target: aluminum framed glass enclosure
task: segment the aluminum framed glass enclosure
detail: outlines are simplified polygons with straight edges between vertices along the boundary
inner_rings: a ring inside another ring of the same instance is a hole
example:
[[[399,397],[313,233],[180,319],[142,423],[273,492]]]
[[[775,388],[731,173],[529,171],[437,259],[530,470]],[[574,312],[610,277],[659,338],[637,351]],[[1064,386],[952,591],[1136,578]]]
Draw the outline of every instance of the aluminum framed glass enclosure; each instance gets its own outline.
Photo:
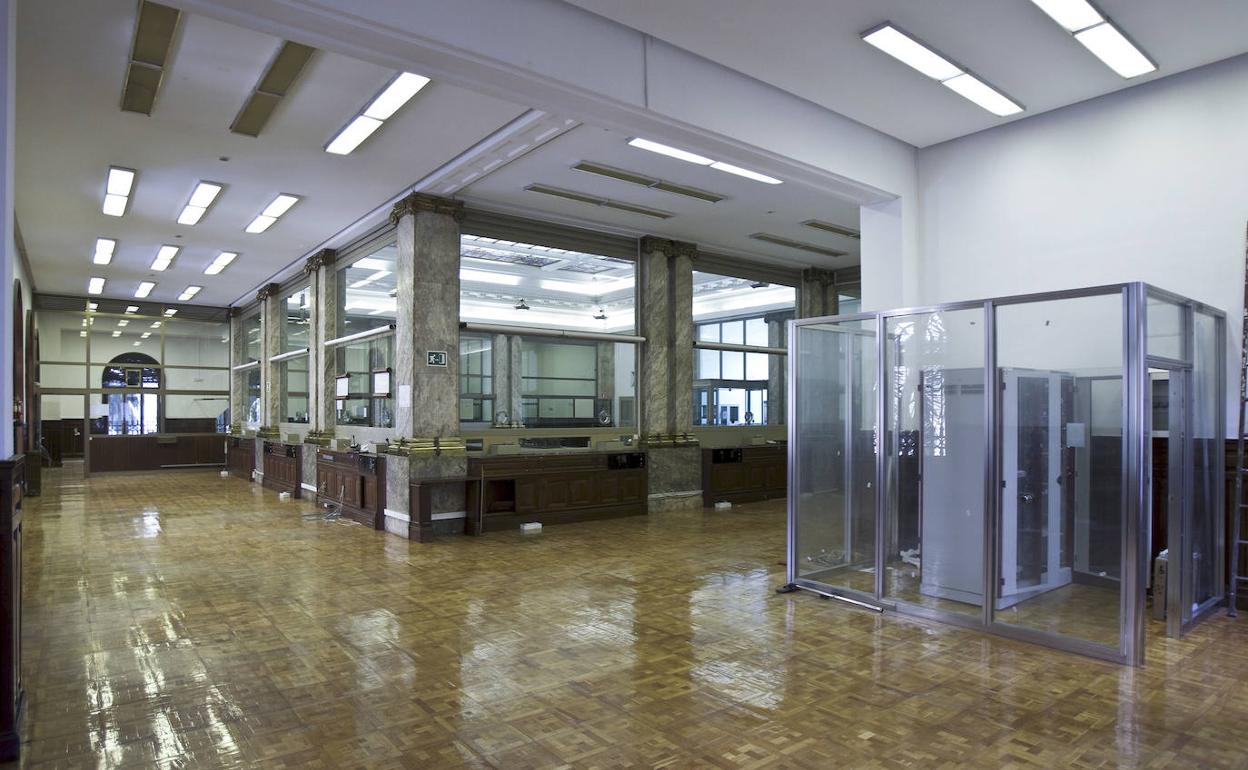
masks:
[[[1067,291],[792,321],[789,336],[789,585],[871,606],[917,615],[1124,663],[1142,665],[1147,634],[1179,636],[1223,600],[1225,361],[1225,313],[1139,282]]]

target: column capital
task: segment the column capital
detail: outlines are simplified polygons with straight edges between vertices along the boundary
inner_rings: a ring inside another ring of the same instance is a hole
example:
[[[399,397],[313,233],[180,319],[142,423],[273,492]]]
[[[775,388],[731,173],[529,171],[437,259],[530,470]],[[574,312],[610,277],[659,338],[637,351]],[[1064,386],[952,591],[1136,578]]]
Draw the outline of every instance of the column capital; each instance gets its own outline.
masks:
[[[242,314],[242,308],[238,306],[232,306],[228,308],[227,315],[231,319],[240,317]]]
[[[402,217],[409,214],[414,215],[419,212],[430,212],[450,215],[458,222],[463,220],[464,214],[464,206],[462,202],[423,193],[412,193],[402,199],[395,204],[390,214],[389,220],[391,224],[397,224]]]
[[[657,252],[665,254],[668,258],[674,258],[680,256],[686,256],[691,259],[696,259],[698,251],[696,243],[673,240],[650,235],[645,235],[640,240],[640,249],[643,253],[650,252]]]
[[[832,286],[835,282],[835,275],[834,271],[826,269],[813,267],[803,269],[801,274],[802,282],[817,283],[824,287]]]
[[[792,310],[786,310],[782,311],[775,311],[764,314],[764,321],[767,323],[778,323],[782,324],[795,317],[795,312]]]
[[[258,301],[263,302],[271,297],[276,295],[280,289],[280,285],[277,283],[270,283],[261,287],[257,292],[256,297]]]
[[[337,255],[337,250],[327,248],[319,251],[306,260],[304,266],[303,271],[305,275],[309,275],[315,272],[318,268],[325,267],[332,267],[336,261]]]

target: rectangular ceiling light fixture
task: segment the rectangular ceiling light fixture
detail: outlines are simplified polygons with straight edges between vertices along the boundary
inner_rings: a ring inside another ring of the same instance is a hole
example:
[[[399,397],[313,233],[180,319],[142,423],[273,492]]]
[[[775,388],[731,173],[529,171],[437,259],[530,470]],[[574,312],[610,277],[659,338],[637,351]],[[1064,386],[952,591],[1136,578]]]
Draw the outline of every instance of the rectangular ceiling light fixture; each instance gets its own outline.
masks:
[[[134,296],[137,298],[146,298],[156,286],[156,282],[145,281],[141,281],[135,291]]]
[[[897,27],[889,21],[862,34],[864,41],[948,88],[993,114],[1003,117],[1020,113],[1024,108],[1019,104],[938,52]]]
[[[194,296],[203,288],[199,286],[190,285],[179,295],[178,300],[181,301],[188,301],[194,298]]]
[[[351,153],[366,139],[430,82],[429,78],[414,73],[404,72],[395,78],[325,146],[325,151],[332,154],[347,155]]]
[[[574,170],[585,172],[665,192],[708,202],[714,203],[724,200],[724,196],[703,190],[674,183],[597,163],[582,161],[573,166]]]
[[[523,188],[528,191],[565,199],[659,219],[670,219],[675,215],[667,212],[605,198],[585,193],[563,189],[541,184],[532,184]]]
[[[174,37],[180,17],[180,10],[145,0],[140,1],[131,53],[121,103],[121,110],[150,115],[168,62]]]
[[[97,265],[108,265],[111,261],[113,257],[116,244],[115,239],[103,238],[97,238],[92,261]]]
[[[293,206],[301,199],[297,196],[286,194],[280,194],[244,229],[248,233],[263,233]]]
[[[215,200],[223,188],[221,184],[201,180],[197,185],[190,198],[177,219],[178,224],[192,226],[198,223]]]
[[[107,174],[106,188],[102,206],[103,214],[120,217],[125,214],[135,178],[135,170],[112,166]]]
[[[801,224],[808,227],[854,239],[861,239],[860,231],[852,228],[818,220],[811,220],[803,221]]]
[[[138,313],[139,307],[134,305],[128,305],[125,311],[128,314]]]
[[[580,295],[597,297],[632,288],[635,280],[631,278],[623,278],[614,280],[577,282],[554,280],[542,280],[539,284],[543,290],[571,293]]]
[[[311,47],[289,41],[284,41],[272,61],[231,125],[230,130],[235,133],[256,137],[260,134],[280,102],[285,97],[316,49]]]
[[[204,273],[207,275],[216,275],[220,273],[233,261],[237,258],[238,254],[234,252],[227,252],[223,251],[205,268]]]
[[[499,285],[514,286],[519,285],[522,279],[518,276],[488,271],[465,268],[461,268],[459,272],[460,280],[466,282],[475,282]]]
[[[1156,70],[1157,66],[1108,19],[1086,0],[1032,0],[1032,2],[1109,67],[1124,78],[1133,78]]]
[[[155,271],[163,271],[167,269],[180,251],[180,247],[169,245],[162,245],[159,250],[151,265],[151,269]]]
[[[88,293],[92,295],[100,295],[104,290],[106,279],[102,277],[90,277],[88,285]]]
[[[728,163],[716,160],[684,150],[666,145],[639,137],[633,137],[626,142],[630,146],[681,160],[698,165],[708,166],[717,170],[768,184],[781,184],[782,180]]]
[[[163,315],[168,318],[174,316],[178,312],[177,309],[169,308],[164,310]]]
[[[845,252],[813,244],[794,240],[766,233],[752,233],[749,238],[776,245],[832,257],[839,257],[846,256]]]

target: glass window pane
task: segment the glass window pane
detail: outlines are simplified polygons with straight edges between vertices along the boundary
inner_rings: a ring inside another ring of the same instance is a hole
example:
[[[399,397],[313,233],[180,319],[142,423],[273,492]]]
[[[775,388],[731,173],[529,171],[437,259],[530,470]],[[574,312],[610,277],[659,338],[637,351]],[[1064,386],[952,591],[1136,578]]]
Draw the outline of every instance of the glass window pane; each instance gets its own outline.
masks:
[[[94,314],[47,311],[37,311],[37,324],[39,332],[39,358],[46,361],[87,362],[87,330],[92,321]]]
[[[165,339],[165,364],[223,367],[229,367],[229,328],[227,323],[197,322],[174,320],[163,321],[162,329]],[[148,323],[142,324],[144,332],[152,332],[153,336],[148,340],[153,340],[158,336]]]
[[[309,348],[312,301],[311,286],[304,286],[284,298],[281,303],[283,327],[282,332],[282,353]]]
[[[1002,474],[999,575],[995,617],[998,622],[1051,632],[1119,648],[1120,639],[1121,545],[1122,539],[1121,460],[1124,452],[1121,410],[1113,411],[1112,391],[1123,387],[1123,297],[1119,294],[1000,306],[997,310],[997,379],[1001,395]],[[1091,398],[1094,388],[1102,401]]]
[[[762,317],[754,317],[745,320],[745,344],[756,346],[769,346],[769,341],[768,322]]]
[[[1222,594],[1219,542],[1219,529],[1224,520],[1220,483],[1220,462],[1221,426],[1218,419],[1219,395],[1219,355],[1221,343],[1217,317],[1196,311],[1194,318],[1191,427],[1193,438],[1193,491],[1190,541],[1192,545],[1190,589],[1184,605],[1184,619],[1190,619],[1195,608],[1207,601]]]
[[[753,381],[767,381],[768,377],[768,361],[771,356],[767,354],[757,353],[745,353],[746,360],[745,379]]]
[[[211,369],[165,368],[162,373],[164,385],[168,390],[205,391],[212,391],[227,392],[229,385],[229,371],[225,369]]]
[[[397,243],[391,242],[361,257],[352,260],[338,271],[338,291],[340,312],[337,323],[337,336],[344,336],[393,323],[397,317],[397,306],[394,293],[397,289]]]
[[[223,432],[228,429],[228,394],[179,394],[165,396],[166,420],[165,433],[208,433]]]
[[[145,362],[156,364],[161,363],[161,327],[152,328],[151,324],[156,323],[162,326],[164,322],[145,318],[96,314],[89,320],[90,359],[96,363],[109,363],[121,357],[133,358],[137,354]]]
[[[744,344],[745,340],[744,335],[744,328],[742,320],[734,320],[732,321],[727,321],[721,324],[721,332],[722,342],[734,344]]]
[[[635,327],[635,265],[631,260],[579,252],[532,243],[521,243],[464,233],[461,237],[461,261],[460,320],[465,322],[498,323],[579,331],[631,334]]]
[[[720,351],[699,349],[695,351],[696,363],[695,379],[718,379],[720,376]]]
[[[798,327],[797,348],[796,458],[799,466],[795,526],[797,561],[794,567],[797,577],[837,588],[875,595],[875,506],[876,352],[875,319],[866,321]]]
[[[1183,347],[1183,319],[1185,312],[1184,307],[1168,300],[1150,296],[1147,301],[1147,351],[1148,355],[1180,360],[1184,360]]]
[[[337,425],[371,427],[392,427],[394,418],[393,411],[393,394],[383,397],[373,395],[373,372],[393,368],[394,335],[387,335],[383,337],[340,345],[335,348],[337,382],[346,382],[346,395],[342,394],[335,388],[337,420]]]
[[[984,328],[982,308],[889,318],[886,323],[886,422],[884,441],[887,498],[884,595],[912,604],[953,612],[978,615],[983,605],[984,458]]]
[[[242,325],[244,360],[238,363],[245,363],[251,361],[259,361],[262,354],[262,341],[260,317],[257,313],[243,319]]]
[[[709,323],[703,324],[697,326],[697,339],[701,341],[720,342],[720,325],[715,323]]]
[[[721,364],[722,368],[721,373],[723,380],[727,380],[740,381],[745,379],[745,371],[744,366],[745,354],[740,352],[732,352],[726,351],[721,354]]]
[[[279,362],[277,370],[280,389],[283,394],[281,422],[289,423],[309,423],[309,389],[308,366],[309,360],[306,355],[295,358]]]

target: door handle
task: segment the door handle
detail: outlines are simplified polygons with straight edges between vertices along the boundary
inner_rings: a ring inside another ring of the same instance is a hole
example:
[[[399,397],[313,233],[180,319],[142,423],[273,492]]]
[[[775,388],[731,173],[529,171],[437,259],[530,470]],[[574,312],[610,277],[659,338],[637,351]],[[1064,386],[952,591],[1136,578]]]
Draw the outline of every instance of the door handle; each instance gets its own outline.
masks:
[[[1023,494],[1019,496],[1021,501],[1028,503],[1033,502],[1035,498],[1034,495],[1027,493],[1028,494]]]

